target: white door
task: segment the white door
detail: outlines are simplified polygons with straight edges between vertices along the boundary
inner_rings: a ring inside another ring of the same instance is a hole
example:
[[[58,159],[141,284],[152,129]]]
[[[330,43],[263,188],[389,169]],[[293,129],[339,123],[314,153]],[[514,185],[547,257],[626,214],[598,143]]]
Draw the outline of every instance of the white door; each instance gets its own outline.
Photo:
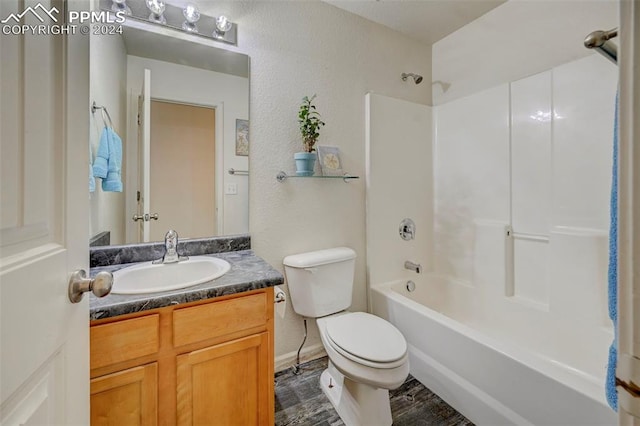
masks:
[[[150,95],[151,71],[145,68],[142,88],[138,100],[138,152],[139,166],[138,189],[139,193],[138,208],[138,215],[144,218],[139,221],[141,230],[139,242],[150,242],[150,213],[151,193],[150,189],[151,185],[150,178],[150,145],[151,141],[150,118],[150,112],[151,102]]]
[[[87,425],[89,419],[88,296],[79,304],[72,304],[67,297],[68,278],[73,270],[88,268],[88,197],[89,73],[88,36],[4,35],[0,37],[0,354],[0,424],[5,425]],[[0,20],[25,12],[23,17],[13,16],[23,25],[50,25],[55,17],[62,24],[64,3],[54,0],[1,0],[0,5]],[[77,9],[87,8],[84,4],[70,2]]]
[[[640,30],[640,6],[638,2],[620,1],[621,32],[619,63],[620,69],[619,176],[619,204],[618,237],[619,266],[618,275],[618,355],[616,375],[620,382],[618,388],[619,424],[626,426],[640,426],[640,172],[640,129],[637,119],[640,113],[640,40],[637,35]]]

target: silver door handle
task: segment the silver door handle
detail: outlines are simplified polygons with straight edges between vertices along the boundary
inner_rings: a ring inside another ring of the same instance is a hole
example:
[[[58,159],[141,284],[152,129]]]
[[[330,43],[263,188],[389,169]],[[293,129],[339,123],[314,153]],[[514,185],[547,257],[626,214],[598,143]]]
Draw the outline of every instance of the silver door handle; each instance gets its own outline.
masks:
[[[77,303],[81,301],[85,292],[91,291],[98,297],[104,297],[110,293],[113,283],[113,276],[111,272],[103,271],[98,273],[94,279],[86,278],[86,272],[83,270],[76,270],[71,276],[69,281],[68,292],[69,300],[73,303]]]
[[[160,219],[158,213],[150,214],[146,214],[142,215],[134,214],[132,218],[135,221],[145,221],[147,222],[151,220],[156,220]]]

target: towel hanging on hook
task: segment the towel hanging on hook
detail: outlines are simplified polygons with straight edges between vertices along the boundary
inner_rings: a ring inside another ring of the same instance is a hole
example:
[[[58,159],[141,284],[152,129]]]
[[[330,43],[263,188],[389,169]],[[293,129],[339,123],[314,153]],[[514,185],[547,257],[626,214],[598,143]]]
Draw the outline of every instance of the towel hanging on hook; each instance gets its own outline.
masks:
[[[102,178],[102,191],[123,192],[123,186],[121,178],[122,154],[122,143],[121,139],[114,129],[112,121],[107,109],[103,106],[97,106],[94,100],[91,107],[92,114],[95,114],[97,108],[101,110],[102,119],[105,125],[102,131],[98,148],[97,154],[92,166],[92,173],[94,177]]]

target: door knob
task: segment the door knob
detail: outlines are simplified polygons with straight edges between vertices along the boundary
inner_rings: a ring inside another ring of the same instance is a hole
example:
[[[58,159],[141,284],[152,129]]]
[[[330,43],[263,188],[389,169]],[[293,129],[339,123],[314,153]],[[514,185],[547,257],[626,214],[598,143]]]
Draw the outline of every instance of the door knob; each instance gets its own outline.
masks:
[[[147,213],[142,215],[134,214],[132,218],[134,222],[135,221],[143,221],[147,222],[151,220],[156,220],[160,219],[158,213],[150,214]]]
[[[94,279],[86,278],[86,272],[83,270],[76,270],[71,276],[69,281],[68,292],[69,299],[73,303],[77,303],[81,301],[85,292],[91,291],[98,297],[104,297],[110,293],[113,283],[113,276],[111,272],[103,271],[98,273]]]

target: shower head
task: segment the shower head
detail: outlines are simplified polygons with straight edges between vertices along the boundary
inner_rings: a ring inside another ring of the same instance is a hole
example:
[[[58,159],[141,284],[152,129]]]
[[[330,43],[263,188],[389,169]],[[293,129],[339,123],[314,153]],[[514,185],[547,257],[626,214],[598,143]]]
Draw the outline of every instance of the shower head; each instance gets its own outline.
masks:
[[[419,84],[422,82],[423,78],[421,75],[419,75],[412,73],[402,73],[401,76],[403,81],[406,81],[408,77],[412,77],[415,83],[415,84]]]

